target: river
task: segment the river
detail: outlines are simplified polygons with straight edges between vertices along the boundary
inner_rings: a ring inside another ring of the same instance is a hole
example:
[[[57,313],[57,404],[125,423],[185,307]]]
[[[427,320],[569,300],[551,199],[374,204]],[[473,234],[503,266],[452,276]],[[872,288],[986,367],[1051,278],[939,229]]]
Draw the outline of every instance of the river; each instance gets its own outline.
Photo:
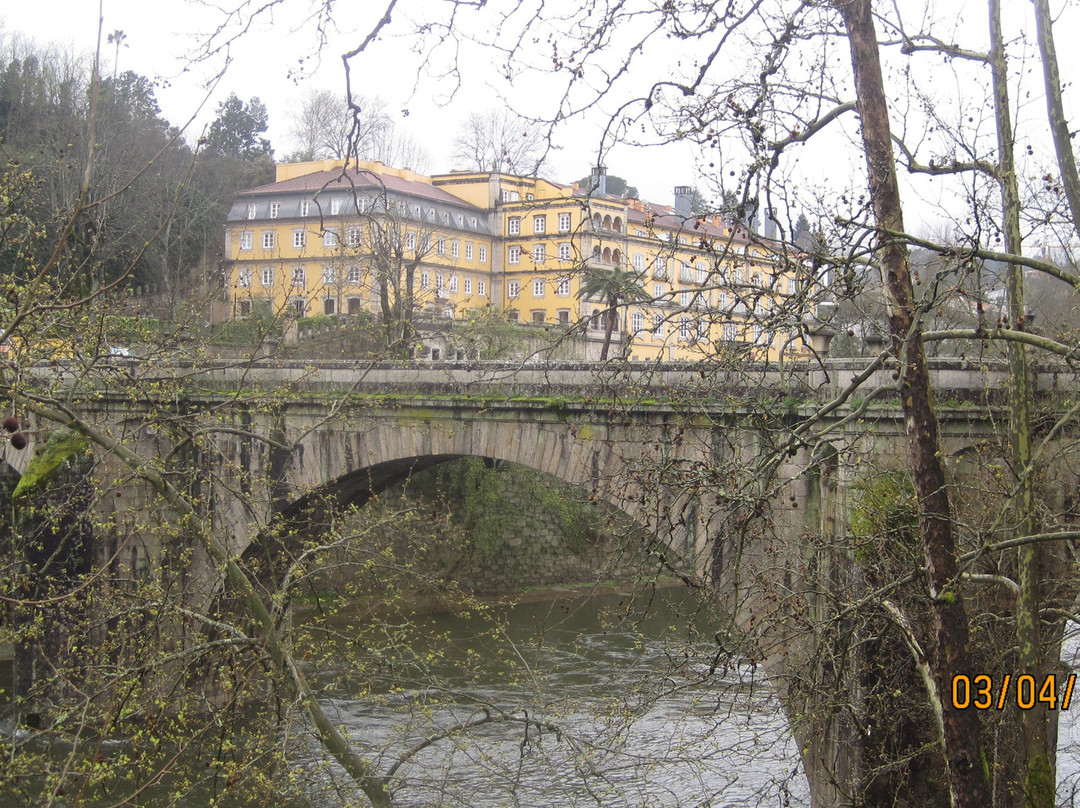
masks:
[[[441,659],[425,682],[388,681],[376,698],[354,699],[342,692],[325,702],[354,743],[387,769],[401,753],[446,728],[492,717],[490,721],[432,744],[400,767],[395,799],[403,806],[469,806],[473,808],[615,806],[807,806],[807,791],[783,715],[762,670],[743,660],[711,672],[716,648],[690,629],[692,606],[683,589],[667,589],[649,602],[616,594],[546,597],[499,610],[500,631],[489,637],[474,619],[443,613],[426,618],[420,632],[440,639],[439,646],[460,649]],[[299,764],[317,771],[316,756]],[[429,681],[440,681],[443,688],[432,692]],[[323,783],[329,787],[332,773],[323,771]]]
[[[656,597],[545,591],[515,605],[493,607],[483,620],[472,613],[439,613],[413,619],[409,654],[428,658],[424,676],[390,675],[361,696],[351,690],[348,668],[323,671],[324,704],[358,749],[384,772],[396,766],[394,795],[397,808],[575,808],[580,805],[613,808],[765,808],[808,807],[808,792],[782,711],[762,670],[745,660],[717,661],[707,628],[714,623],[700,614],[684,589],[661,589]],[[302,730],[293,739],[293,766],[306,796],[295,804],[331,808],[364,803]],[[1080,806],[1080,726],[1071,710],[1062,716],[1059,740],[1059,806]],[[0,791],[0,806],[25,804]],[[1080,654],[1080,642],[1068,643],[1066,660]],[[174,805],[207,804],[190,794]],[[220,804],[238,807],[245,803],[225,800]],[[452,733],[447,729],[476,724]]]

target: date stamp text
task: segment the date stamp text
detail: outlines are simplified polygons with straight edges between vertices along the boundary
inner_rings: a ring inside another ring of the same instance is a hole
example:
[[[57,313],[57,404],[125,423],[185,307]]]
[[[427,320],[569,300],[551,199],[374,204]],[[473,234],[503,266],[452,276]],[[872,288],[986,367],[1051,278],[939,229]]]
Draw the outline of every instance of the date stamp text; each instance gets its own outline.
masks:
[[[1037,706],[1044,706],[1050,710],[1069,710],[1077,674],[1073,673],[1067,675],[1049,674],[1040,682],[1036,677],[1028,674],[991,676],[984,674],[973,676],[957,675],[952,678],[951,695],[953,707],[960,710],[972,708],[980,710],[993,709],[1002,710],[1008,706],[1014,705],[1023,710],[1033,709]]]

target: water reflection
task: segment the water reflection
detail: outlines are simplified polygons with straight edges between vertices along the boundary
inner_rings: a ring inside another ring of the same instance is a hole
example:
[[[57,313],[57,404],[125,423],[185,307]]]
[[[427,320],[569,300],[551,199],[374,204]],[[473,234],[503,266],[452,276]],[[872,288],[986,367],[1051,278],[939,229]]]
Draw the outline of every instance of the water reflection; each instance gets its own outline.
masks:
[[[424,681],[385,680],[377,698],[356,699],[339,687],[325,703],[356,745],[396,774],[395,801],[403,806],[469,806],[473,808],[516,806],[799,806],[810,802],[785,719],[762,670],[749,663],[716,659],[716,648],[694,630],[683,590],[672,589],[643,608],[618,595],[546,599],[499,610],[496,631],[490,634],[476,619],[444,614],[427,619],[422,632],[451,650],[437,661]],[[331,769],[320,769],[315,748],[302,764],[325,786],[336,780]],[[340,804],[337,791],[326,804]]]

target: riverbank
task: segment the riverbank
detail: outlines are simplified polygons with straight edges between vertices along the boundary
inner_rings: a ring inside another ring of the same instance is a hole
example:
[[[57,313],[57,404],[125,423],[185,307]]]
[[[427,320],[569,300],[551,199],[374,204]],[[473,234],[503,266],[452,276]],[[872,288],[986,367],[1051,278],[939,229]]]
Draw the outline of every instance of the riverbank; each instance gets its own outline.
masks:
[[[489,608],[508,608],[531,603],[553,601],[577,601],[591,598],[618,595],[631,597],[646,596],[656,591],[674,590],[685,586],[679,579],[672,577],[643,580],[627,577],[590,581],[572,581],[553,584],[524,586],[497,593],[485,592],[478,593],[459,588],[448,588],[439,593],[395,592],[392,601],[379,602],[378,598],[366,598],[335,609],[334,616],[348,614],[354,616],[363,615],[376,619],[410,618],[421,615],[428,616],[458,612],[479,606]],[[292,613],[294,621],[301,625],[308,625],[325,616],[325,610],[309,598],[294,603]],[[331,601],[338,601],[344,596],[325,593],[324,597]]]

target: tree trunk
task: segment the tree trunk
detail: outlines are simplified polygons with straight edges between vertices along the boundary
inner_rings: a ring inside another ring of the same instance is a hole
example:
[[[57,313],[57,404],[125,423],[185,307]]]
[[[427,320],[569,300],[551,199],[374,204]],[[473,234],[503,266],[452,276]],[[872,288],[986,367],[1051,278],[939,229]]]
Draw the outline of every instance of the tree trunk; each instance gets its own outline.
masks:
[[[1022,252],[1020,209],[1008,89],[1007,63],[1000,17],[1000,0],[990,0],[990,64],[992,72],[999,153],[998,176],[1002,197],[1004,247],[1008,254],[1018,255]],[[1009,341],[1008,348],[1010,375],[1010,438],[1013,468],[1018,476],[1015,501],[1018,517],[1014,530],[1017,537],[1035,534],[1035,496],[1031,463],[1031,396],[1026,348],[1022,342]],[[1016,629],[1018,648],[1018,673],[1032,675],[1036,682],[1042,682],[1044,673],[1040,610],[1040,545],[1028,543],[1018,548],[1018,580],[1020,591],[1017,598]],[[1045,702],[1038,702],[1033,709],[1020,711],[1024,738],[1024,795],[1027,808],[1054,808],[1056,793],[1054,769],[1055,750],[1050,745],[1049,722],[1052,718]],[[1006,271],[1006,300],[1010,329],[1026,330],[1023,269],[1011,262]]]
[[[605,331],[602,349],[599,359],[601,361],[606,361],[608,356],[616,318],[617,314],[617,300],[610,300],[608,308],[604,315],[605,325]]]
[[[926,567],[926,581],[932,602],[936,649],[930,660],[937,691],[929,697],[941,699],[943,743],[952,802],[957,808],[991,806],[991,798],[977,714],[972,710],[957,710],[943,694],[951,693],[952,677],[962,674],[971,675],[968,645],[968,620],[958,586],[959,580],[946,481],[939,451],[938,426],[933,410],[928,368],[919,331],[907,247],[890,234],[904,231],[900,196],[892,149],[891,132],[870,0],[836,0],[849,40],[872,207],[879,232],[877,258],[888,299],[890,329],[901,376],[903,409],[908,440],[908,460],[919,507],[919,526]]]
[[[1049,0],[1033,0],[1036,22],[1037,39],[1044,71],[1044,86],[1047,98],[1048,118],[1055,146],[1056,155],[1062,182],[1068,202],[1075,232],[1080,236],[1080,176],[1077,169],[1068,122],[1065,116],[1062,95],[1062,84],[1054,40]]]

